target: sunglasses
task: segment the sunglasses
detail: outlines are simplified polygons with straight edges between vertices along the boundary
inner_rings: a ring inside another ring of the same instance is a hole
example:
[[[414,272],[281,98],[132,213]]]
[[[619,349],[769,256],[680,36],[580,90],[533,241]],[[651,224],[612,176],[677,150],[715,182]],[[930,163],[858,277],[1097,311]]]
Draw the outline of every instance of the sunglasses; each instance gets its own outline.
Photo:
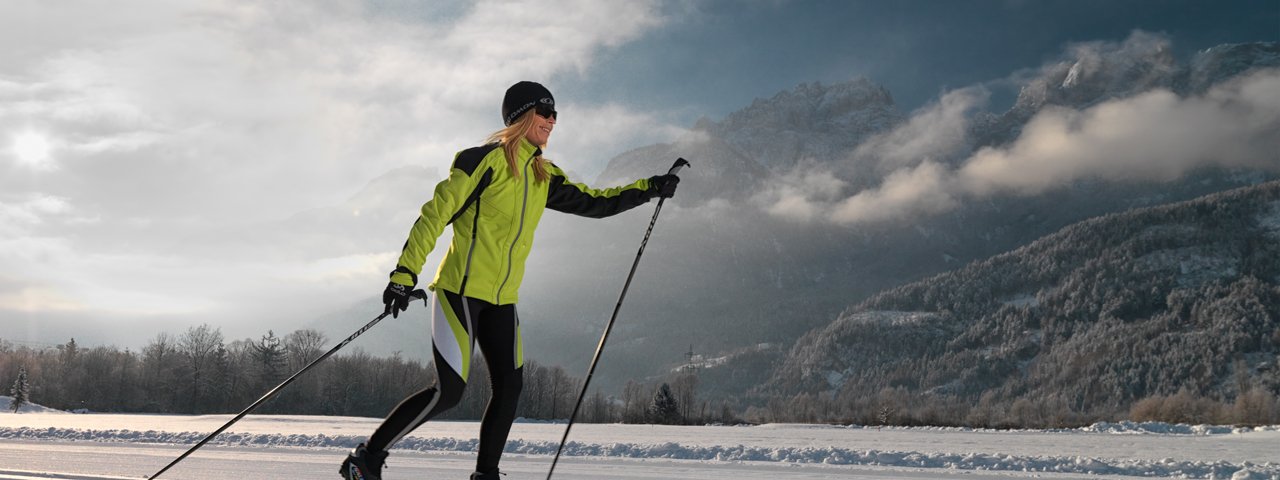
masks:
[[[534,108],[535,113],[540,116],[544,118],[555,120],[557,119],[557,112],[553,107],[541,104],[537,104]]]

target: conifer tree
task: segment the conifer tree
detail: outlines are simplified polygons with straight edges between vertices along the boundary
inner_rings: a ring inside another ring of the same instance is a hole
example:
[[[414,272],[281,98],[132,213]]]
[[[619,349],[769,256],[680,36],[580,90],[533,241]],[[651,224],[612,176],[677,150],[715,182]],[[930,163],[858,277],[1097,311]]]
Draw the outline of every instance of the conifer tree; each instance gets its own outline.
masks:
[[[29,396],[29,390],[28,375],[25,368],[21,368],[17,378],[11,388],[10,393],[12,400],[11,407],[14,413],[18,412],[22,406],[30,403]]]
[[[653,423],[664,424],[675,424],[679,422],[680,415],[678,403],[668,383],[663,383],[659,388],[650,407],[650,418]]]

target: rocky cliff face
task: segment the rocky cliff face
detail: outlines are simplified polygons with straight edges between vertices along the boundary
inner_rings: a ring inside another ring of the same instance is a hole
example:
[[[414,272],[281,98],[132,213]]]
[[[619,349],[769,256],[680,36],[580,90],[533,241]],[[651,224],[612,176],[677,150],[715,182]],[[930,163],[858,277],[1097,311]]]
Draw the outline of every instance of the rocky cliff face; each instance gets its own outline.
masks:
[[[885,131],[904,120],[888,90],[863,77],[849,82],[826,86],[817,83],[800,85],[794,90],[779,93],[770,99],[757,99],[752,105],[729,115],[721,122],[704,124],[703,129],[743,152],[761,164],[772,169],[788,168],[803,160],[831,161],[840,159],[872,135]]]

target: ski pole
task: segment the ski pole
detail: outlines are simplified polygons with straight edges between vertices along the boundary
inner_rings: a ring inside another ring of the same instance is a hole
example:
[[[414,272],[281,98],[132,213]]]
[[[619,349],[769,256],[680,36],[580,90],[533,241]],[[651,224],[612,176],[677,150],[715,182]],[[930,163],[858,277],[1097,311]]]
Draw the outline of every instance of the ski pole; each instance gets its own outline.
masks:
[[[595,352],[576,403],[571,415],[547,476],[547,480],[551,479],[574,422],[585,397],[589,385],[603,350],[617,317],[635,273],[641,257],[644,251],[664,202],[666,198],[660,198],[650,223],[638,251],[612,315],[605,329]],[[691,167],[688,161],[683,158],[678,158],[668,173],[675,175],[684,167]]]
[[[180,462],[219,434],[244,417],[263,403],[272,398],[287,385],[324,360],[370,329],[391,313],[390,309],[378,316],[341,342],[277,386],[269,391],[217,430],[205,437],[199,442],[163,468],[148,478],[155,479]],[[411,292],[410,297],[422,299],[425,303],[427,299],[426,292],[419,289]]]

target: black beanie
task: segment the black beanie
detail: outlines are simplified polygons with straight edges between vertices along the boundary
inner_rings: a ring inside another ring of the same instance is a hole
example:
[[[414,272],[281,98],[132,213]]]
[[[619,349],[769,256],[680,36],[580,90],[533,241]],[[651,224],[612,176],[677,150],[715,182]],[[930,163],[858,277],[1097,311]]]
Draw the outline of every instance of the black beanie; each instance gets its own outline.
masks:
[[[502,107],[502,114],[505,125],[509,126],[522,115],[539,103],[554,108],[555,103],[552,93],[539,83],[527,81],[521,81],[509,87],[504,97]]]

